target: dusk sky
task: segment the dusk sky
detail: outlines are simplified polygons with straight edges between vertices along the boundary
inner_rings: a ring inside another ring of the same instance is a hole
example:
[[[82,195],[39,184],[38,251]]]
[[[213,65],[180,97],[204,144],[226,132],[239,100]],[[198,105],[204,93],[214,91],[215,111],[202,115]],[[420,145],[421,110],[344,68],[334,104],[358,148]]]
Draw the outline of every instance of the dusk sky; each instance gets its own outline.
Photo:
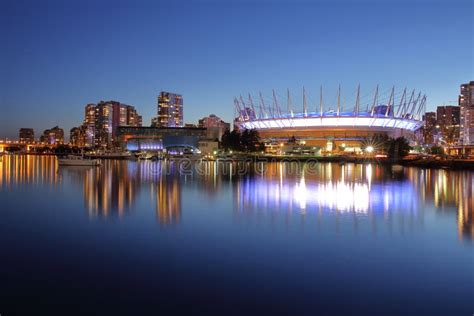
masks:
[[[1,48],[0,53],[0,137],[18,138],[19,127],[33,127],[37,138],[44,129],[59,125],[68,137],[70,128],[82,124],[85,104],[106,100],[115,100],[134,105],[142,116],[144,125],[148,126],[156,111],[156,98],[161,90],[183,94],[185,123],[196,123],[199,118],[213,113],[230,122],[233,116],[233,100],[234,96],[263,93],[268,101],[274,88],[282,98],[289,87],[296,105],[300,103],[302,87],[306,87],[312,107],[319,98],[319,86],[323,84],[328,104],[335,100],[338,83],[342,86],[344,97],[350,107],[358,83],[368,99],[378,83],[383,94],[393,86],[419,90],[427,95],[429,111],[442,104],[456,104],[460,84],[474,79],[473,1],[320,1],[316,2],[288,1],[251,1],[135,2],[113,1],[96,3],[92,1],[3,1],[0,5]]]

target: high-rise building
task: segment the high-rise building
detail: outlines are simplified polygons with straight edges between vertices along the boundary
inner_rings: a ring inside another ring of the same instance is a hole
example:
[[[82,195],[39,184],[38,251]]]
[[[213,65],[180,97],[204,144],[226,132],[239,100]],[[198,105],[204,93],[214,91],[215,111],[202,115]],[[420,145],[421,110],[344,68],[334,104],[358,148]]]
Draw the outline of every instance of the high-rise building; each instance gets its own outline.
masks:
[[[110,147],[112,144],[112,120],[113,108],[110,103],[101,101],[96,105],[95,110],[95,117],[94,138],[94,142],[96,146],[106,147]]]
[[[448,106],[437,106],[436,119],[437,119],[436,126],[439,136],[439,141],[443,144],[453,145],[459,143],[460,133],[460,107],[448,105]]]
[[[40,138],[41,143],[45,144],[46,145],[56,145],[63,144],[64,142],[64,133],[63,129],[58,127],[58,126],[53,127],[53,128],[45,130]]]
[[[474,145],[474,81],[470,81],[469,83],[463,84],[460,87],[460,93],[458,101],[461,111],[461,119],[460,138],[463,145]]]
[[[79,127],[73,127],[70,131],[70,144],[73,146],[80,147],[84,147],[88,144],[86,142],[87,138],[86,127],[87,126],[83,125]]]
[[[423,130],[423,143],[429,145],[434,144],[436,129],[437,121],[435,112],[426,112],[423,116],[424,125]]]
[[[31,128],[21,128],[19,131],[19,139],[20,143],[27,143],[27,144],[35,142],[34,141],[34,130]]]
[[[217,116],[213,114],[212,114],[207,117],[202,118],[198,122],[198,127],[202,127],[207,129],[207,138],[212,139],[217,139],[220,141],[223,134],[226,130],[230,130],[230,123],[227,123]]]
[[[152,119],[152,127],[184,127],[183,118],[183,99],[181,95],[173,93],[162,91],[157,99],[157,116]]]
[[[94,121],[94,145],[102,147],[111,147],[114,143],[117,136],[117,130],[119,126],[141,126],[142,120],[133,106],[120,103],[116,101],[101,101],[95,106]]]
[[[84,134],[85,140],[85,146],[89,147],[93,147],[95,144],[95,110],[96,104],[90,103],[85,106],[85,116],[83,124],[84,130],[85,136]]]

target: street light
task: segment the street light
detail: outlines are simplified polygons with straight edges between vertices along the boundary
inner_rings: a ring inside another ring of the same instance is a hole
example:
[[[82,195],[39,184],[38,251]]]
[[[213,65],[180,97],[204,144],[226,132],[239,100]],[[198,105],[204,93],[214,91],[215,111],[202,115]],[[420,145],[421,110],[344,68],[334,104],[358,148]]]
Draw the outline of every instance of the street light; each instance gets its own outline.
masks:
[[[365,148],[366,152],[371,153],[374,151],[374,147],[373,146],[369,146]]]

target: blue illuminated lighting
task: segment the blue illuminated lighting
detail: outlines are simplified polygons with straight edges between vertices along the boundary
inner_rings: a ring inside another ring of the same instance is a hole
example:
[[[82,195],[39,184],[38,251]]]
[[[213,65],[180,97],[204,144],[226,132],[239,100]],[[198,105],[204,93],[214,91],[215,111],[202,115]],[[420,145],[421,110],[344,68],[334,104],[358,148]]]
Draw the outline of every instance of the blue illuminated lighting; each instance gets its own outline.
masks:
[[[367,116],[361,115],[355,116],[351,113],[341,113],[338,117],[337,115],[323,114],[323,116],[313,114],[309,114],[305,116],[297,114],[290,118],[253,119],[246,120],[239,123],[239,124],[246,129],[265,129],[280,128],[313,127],[353,127],[384,128],[403,129],[413,131],[415,131],[421,127],[423,123],[419,120],[397,117],[383,116],[385,115]]]

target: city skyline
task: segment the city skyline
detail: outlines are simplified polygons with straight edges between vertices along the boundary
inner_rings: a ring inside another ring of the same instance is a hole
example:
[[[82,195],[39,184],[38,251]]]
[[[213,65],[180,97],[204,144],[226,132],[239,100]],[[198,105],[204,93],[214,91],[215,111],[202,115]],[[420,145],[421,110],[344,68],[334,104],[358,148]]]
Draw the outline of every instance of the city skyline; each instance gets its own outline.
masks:
[[[0,138],[17,138],[19,127],[33,128],[38,133],[57,124],[66,131],[81,124],[84,106],[96,100],[114,100],[133,105],[143,117],[143,125],[148,126],[156,113],[156,99],[160,91],[175,91],[185,97],[184,123],[195,123],[204,115],[215,114],[227,122],[233,121],[233,97],[244,90],[257,94],[256,87],[264,91],[300,91],[303,86],[314,93],[309,98],[316,99],[319,86],[323,85],[330,99],[335,99],[339,82],[346,90],[346,98],[354,98],[353,87],[360,83],[364,89],[380,84],[383,89],[413,87],[428,95],[427,111],[434,111],[438,105],[457,105],[460,84],[471,81],[473,70],[473,47],[462,31],[471,29],[472,2],[460,1],[418,1],[414,3],[389,1],[382,7],[371,1],[361,1],[356,4],[341,1],[334,4],[324,1],[313,4],[298,2],[293,6],[289,2],[267,3],[228,3],[224,6],[212,2],[171,4],[165,3],[154,4],[142,2],[139,6],[124,2],[122,6],[112,6],[110,2],[64,5],[50,1],[41,5],[27,1],[20,4],[9,2],[2,3],[2,32],[6,49],[0,52],[3,74],[0,79],[4,88],[0,101],[4,110],[0,126]],[[102,14],[117,21],[111,25],[102,24]],[[301,100],[295,98],[294,105],[301,105]]]

